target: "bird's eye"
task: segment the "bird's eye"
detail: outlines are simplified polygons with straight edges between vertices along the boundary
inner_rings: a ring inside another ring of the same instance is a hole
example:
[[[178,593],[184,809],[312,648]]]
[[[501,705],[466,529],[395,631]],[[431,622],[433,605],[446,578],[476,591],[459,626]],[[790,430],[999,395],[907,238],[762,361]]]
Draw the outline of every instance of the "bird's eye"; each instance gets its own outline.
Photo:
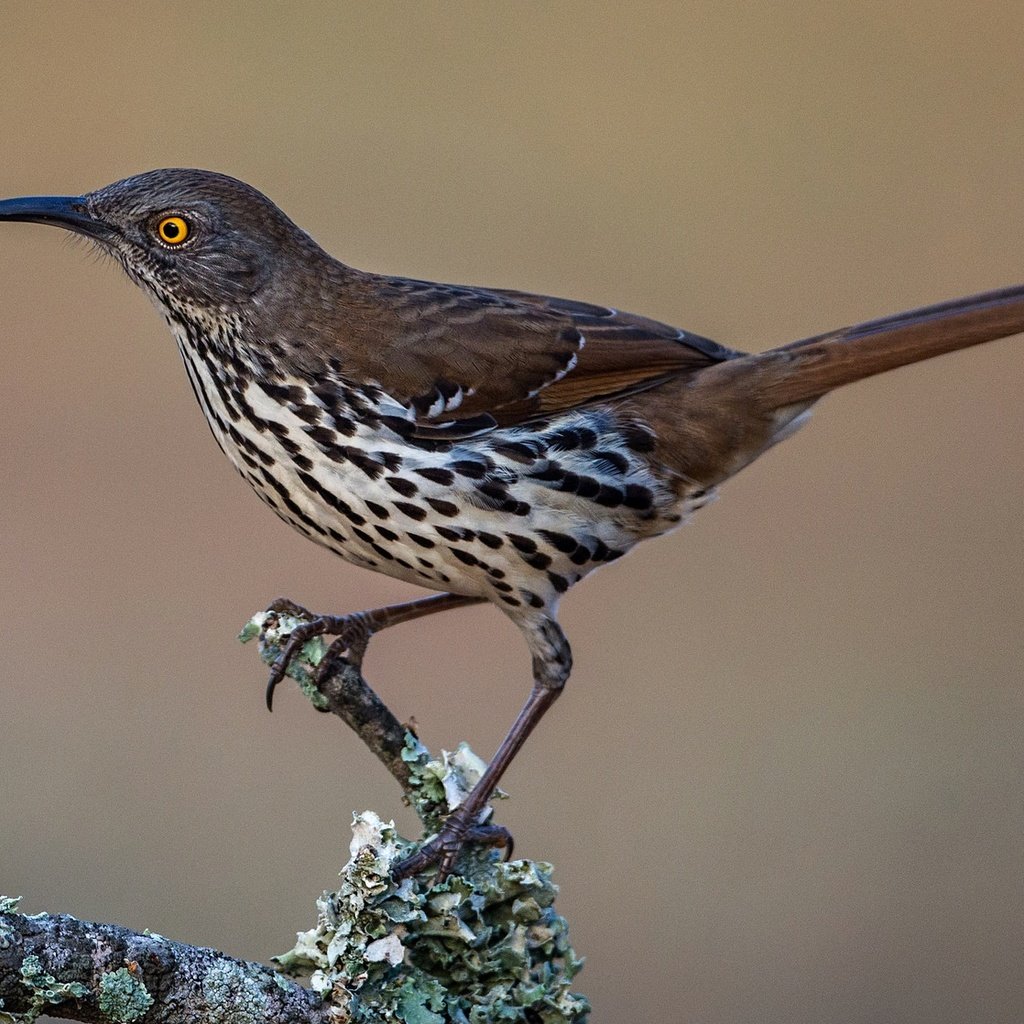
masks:
[[[174,215],[161,218],[156,225],[156,233],[160,241],[169,246],[180,246],[190,237],[191,229],[189,222],[181,216]]]

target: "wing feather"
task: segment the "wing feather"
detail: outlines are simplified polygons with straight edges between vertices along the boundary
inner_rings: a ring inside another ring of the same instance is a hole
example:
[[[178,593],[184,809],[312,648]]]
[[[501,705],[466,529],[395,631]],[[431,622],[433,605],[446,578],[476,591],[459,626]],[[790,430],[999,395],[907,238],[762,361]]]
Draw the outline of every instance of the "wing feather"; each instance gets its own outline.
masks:
[[[605,399],[622,397],[741,354],[709,340],[647,318],[588,303],[522,292],[455,286],[398,278],[363,275],[368,291],[362,304],[364,316],[351,319],[343,347],[345,371],[357,378],[376,384],[415,412],[415,431],[425,438],[471,436],[496,425],[512,425]]]

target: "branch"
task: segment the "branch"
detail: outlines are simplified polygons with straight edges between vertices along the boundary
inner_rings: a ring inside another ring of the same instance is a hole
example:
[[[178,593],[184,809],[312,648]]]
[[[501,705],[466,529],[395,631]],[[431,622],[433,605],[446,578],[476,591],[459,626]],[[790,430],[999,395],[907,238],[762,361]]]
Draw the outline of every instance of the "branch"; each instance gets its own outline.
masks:
[[[116,925],[84,922],[67,915],[26,915],[13,912],[14,900],[0,900],[0,1020],[30,1022],[41,1013],[88,1022],[128,1024],[145,1015],[147,1024],[194,1024],[198,1021],[238,1024],[316,1024],[340,1019],[319,996],[260,964],[241,961],[210,949],[178,943],[152,933],[138,933]]]
[[[318,684],[313,683],[328,646],[321,636],[308,641],[289,665],[287,674],[297,682],[304,693],[318,710],[332,713],[344,720],[398,782],[406,796],[415,803],[407,745],[409,732],[366,681],[358,668],[343,658],[335,658]],[[270,610],[254,615],[238,636],[243,643],[257,637],[260,656],[268,666],[275,662],[292,631],[305,620],[293,615]]]
[[[471,846],[462,853],[455,873],[442,882],[426,876],[393,881],[394,865],[417,848],[370,810],[354,817],[350,860],[342,870],[339,888],[318,899],[316,927],[298,934],[295,948],[273,960],[284,975],[308,978],[307,989],[263,966],[113,925],[86,923],[67,916],[26,916],[14,912],[17,901],[0,899],[0,1024],[31,1024],[41,1013],[99,1024],[159,1024],[325,1024],[407,1022],[439,1024],[449,1021],[534,1021],[538,1024],[585,1024],[590,1005],[570,988],[582,964],[570,945],[567,922],[557,913],[550,865],[526,860],[503,862],[490,847]],[[428,832],[435,831],[444,815],[462,803],[487,766],[464,745],[436,760],[398,721],[352,665],[340,660],[329,667],[319,688],[312,683],[327,646],[319,637],[307,643],[289,669],[317,708],[332,711],[347,722],[394,776]],[[243,641],[259,636],[262,657],[271,662],[301,619],[278,613],[260,613],[242,632]]]

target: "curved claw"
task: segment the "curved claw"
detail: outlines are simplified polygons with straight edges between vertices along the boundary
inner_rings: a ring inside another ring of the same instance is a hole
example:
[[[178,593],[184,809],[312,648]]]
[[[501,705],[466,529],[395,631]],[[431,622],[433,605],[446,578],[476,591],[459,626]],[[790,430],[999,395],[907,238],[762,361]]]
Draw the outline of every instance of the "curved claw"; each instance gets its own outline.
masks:
[[[273,664],[267,685],[265,697],[268,710],[272,712],[274,692],[277,686],[284,678],[289,664],[297,652],[306,641],[324,630],[314,630],[310,631],[308,627],[318,624],[320,619],[313,622],[305,623],[297,627],[290,635],[287,643]]]
[[[275,612],[306,617],[308,621],[300,623],[291,633],[286,643],[272,666],[265,694],[267,709],[272,712],[274,692],[277,686],[285,677],[289,664],[307,641],[317,636],[333,634],[337,637],[328,647],[313,674],[313,684],[319,686],[334,659],[343,653],[347,653],[351,662],[359,667],[374,630],[368,613],[355,613],[341,617],[329,616],[313,616],[303,608],[283,597],[273,602],[268,610]]]

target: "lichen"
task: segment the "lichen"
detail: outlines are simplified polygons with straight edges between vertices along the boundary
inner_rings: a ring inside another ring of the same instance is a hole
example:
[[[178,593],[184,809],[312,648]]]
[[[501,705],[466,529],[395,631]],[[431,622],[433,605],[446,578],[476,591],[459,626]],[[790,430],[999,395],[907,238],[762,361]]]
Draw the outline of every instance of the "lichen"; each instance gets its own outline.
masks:
[[[0,919],[0,950],[9,948],[17,938],[17,931]],[[10,897],[0,896],[0,915],[16,913],[22,897]]]
[[[203,977],[202,988],[208,1010],[203,1019],[211,1024],[260,1024],[267,1019],[267,996],[260,982],[250,976],[239,979],[236,967],[226,964],[216,964]]]
[[[28,1009],[22,1013],[16,1014],[0,1011],[0,1019],[7,1024],[32,1024],[45,1009],[48,1004],[58,1004],[70,999],[79,999],[88,995],[89,989],[83,984],[77,982],[65,983],[58,982],[56,978],[44,970],[38,956],[29,955],[24,958],[20,971],[22,984],[30,990],[31,994]]]
[[[370,810],[354,817],[350,859],[342,871],[340,888],[318,899],[317,927],[299,934],[293,949],[274,960],[289,975],[308,977],[310,986],[353,1022],[392,1021],[407,1024],[484,1024],[531,1021],[535,1024],[584,1024],[590,1010],[585,998],[570,991],[570,984],[582,965],[569,944],[567,922],[553,909],[557,890],[548,864],[526,861],[502,862],[495,850],[476,848],[463,852],[455,873],[439,885],[432,878],[391,880],[392,866],[415,847]],[[406,749],[422,803],[436,812],[459,805],[482,771],[482,762],[465,746],[435,762],[411,736]]]
[[[133,971],[129,965],[104,974],[100,976],[98,1003],[101,1011],[119,1024],[127,1024],[141,1016],[153,1005],[153,999],[147,990],[140,976],[137,965]]]
[[[274,960],[281,972],[303,979],[323,998],[330,1016],[359,1024],[585,1024],[590,1008],[586,998],[569,990],[582,964],[570,945],[567,922],[553,908],[557,891],[549,864],[522,860],[504,863],[493,847],[469,846],[461,854],[453,872],[442,884],[433,876],[392,881],[392,867],[418,847],[370,810],[354,817],[350,856],[337,891],[324,893],[317,903],[317,926],[298,934],[294,948]],[[435,760],[410,732],[401,756],[410,769],[405,793],[429,835],[437,831],[445,815],[462,804],[487,767],[465,744]],[[256,614],[238,636],[243,643],[258,638],[261,658],[273,661],[301,620],[283,613]],[[306,643],[287,669],[317,708],[327,704],[311,682],[328,646],[320,636]],[[476,818],[478,824],[488,823],[493,813],[489,805]]]
[[[264,611],[256,614],[247,622],[238,635],[238,640],[244,644],[258,638],[259,653],[265,662],[272,663],[281,652],[295,628],[307,621],[284,613]],[[327,651],[328,644],[322,636],[316,636],[305,642],[295,656],[291,659],[287,668],[287,675],[296,681],[304,694],[318,710],[327,710],[329,706],[327,699],[318,691],[314,683],[315,672]]]

